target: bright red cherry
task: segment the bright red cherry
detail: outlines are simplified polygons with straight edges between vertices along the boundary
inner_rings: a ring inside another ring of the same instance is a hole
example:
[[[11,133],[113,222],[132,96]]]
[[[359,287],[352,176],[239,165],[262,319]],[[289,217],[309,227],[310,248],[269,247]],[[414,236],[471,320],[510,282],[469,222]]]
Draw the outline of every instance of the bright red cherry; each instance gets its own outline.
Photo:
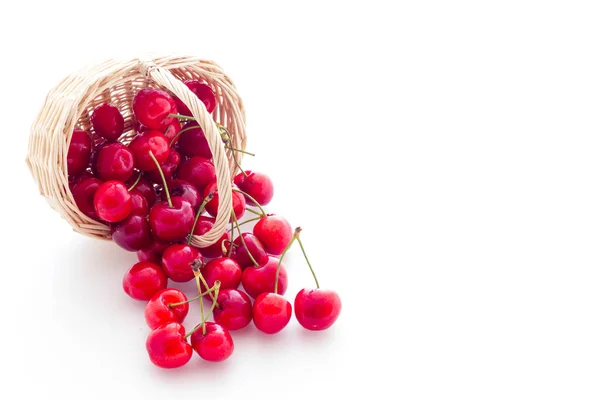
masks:
[[[167,158],[164,162],[160,164],[161,169],[167,181],[171,179],[180,164],[181,158],[178,152],[172,149],[171,148],[169,154]],[[159,172],[155,169],[146,171],[144,176],[154,183],[162,184],[162,179]]]
[[[261,293],[256,299],[253,306],[253,320],[256,327],[261,331],[268,334],[273,334],[282,330],[290,321],[292,313],[292,305],[283,296],[273,293]]]
[[[254,198],[260,205],[267,205],[271,200],[274,193],[274,189],[272,181],[267,175],[257,172],[249,171],[249,170],[245,172],[247,176],[246,178],[241,172],[234,178],[234,183],[243,191]]]
[[[111,230],[112,240],[119,246],[128,251],[138,251],[151,245],[153,242],[150,226],[145,215],[131,214],[122,221],[112,226]]]
[[[158,89],[146,88],[137,93],[133,100],[132,106],[134,115],[139,123],[149,128],[163,132],[171,122],[175,119],[168,114],[177,114],[177,108],[174,99],[167,93]]]
[[[207,247],[198,249],[205,258],[211,258],[220,257],[222,254],[222,242],[230,240],[230,236],[229,231],[225,230],[225,231],[219,240],[218,240],[213,244]],[[210,230],[214,224],[215,220],[214,218],[205,216],[200,216],[194,229],[193,235],[201,236]]]
[[[231,355],[234,349],[234,342],[228,330],[217,323],[207,322],[205,324],[206,332],[204,335],[202,328],[197,329],[191,336],[191,345],[200,357],[208,361],[215,362],[223,361]]]
[[[179,196],[185,201],[189,202],[193,209],[197,210],[201,203],[202,202],[201,195],[195,187],[191,184],[183,180],[179,179],[174,179],[167,182],[168,190],[171,196]],[[163,191],[161,196],[162,200],[166,200],[166,193],[167,192]]]
[[[177,368],[183,366],[191,359],[193,351],[191,346],[187,341],[185,337],[185,329],[181,324],[173,322],[162,326],[156,329],[150,333],[146,341],[146,348],[151,361],[157,366],[163,368]]]
[[[178,134],[181,130],[181,124],[177,119],[173,119],[173,121],[168,124],[163,133],[167,139],[170,145],[172,141]],[[149,128],[138,123],[138,127],[134,127],[137,133],[141,133],[152,130]],[[177,143],[178,139],[177,139],[171,144]]]
[[[143,177],[141,177],[138,181],[134,188],[135,190],[140,192],[146,199],[149,207],[153,206],[156,202],[157,198],[157,194],[153,184]],[[130,187],[137,179],[137,174],[130,178],[127,182],[127,186]]]
[[[209,201],[206,205],[206,211],[215,218],[218,212],[219,200],[218,191],[216,181],[205,187],[203,194],[206,198],[209,193],[213,193],[213,199]],[[246,206],[246,202],[244,196],[238,192],[232,191],[232,206],[237,219],[240,220],[245,212]]]
[[[255,266],[248,253],[248,250],[259,266],[263,266],[269,261],[269,257],[261,242],[257,237],[250,233],[242,233],[242,235],[237,237],[233,242],[236,247],[236,251],[232,258],[244,269],[250,266]],[[241,242],[243,237],[246,246]]]
[[[156,293],[147,303],[144,310],[146,322],[151,329],[155,329],[162,325],[172,322],[176,322],[181,323],[186,316],[189,310],[189,303],[181,304],[180,303],[187,301],[187,297],[179,290],[171,288],[167,288]],[[169,306],[173,304],[179,304],[178,306]]]
[[[92,114],[91,119],[92,125],[96,134],[110,141],[115,141],[122,135],[124,127],[124,119],[118,108],[114,105],[105,103],[95,108]]]
[[[303,289],[296,295],[294,303],[294,313],[300,325],[309,330],[324,330],[330,327],[337,319],[341,311],[342,306],[340,297],[335,291],[317,288],[318,289]]]
[[[260,294],[274,291],[275,277],[279,260],[269,256],[269,261],[263,266],[259,268],[251,267],[244,269],[242,276],[242,284],[247,294],[256,299]],[[282,262],[279,273],[277,293],[282,295],[286,293],[288,282],[286,268]]]
[[[119,181],[113,180],[104,183],[98,188],[94,196],[94,207],[99,218],[107,222],[118,222],[123,220],[131,213],[132,207],[131,197],[125,185]]]
[[[202,267],[202,273],[208,285],[207,290],[212,287],[217,280],[221,281],[220,289],[235,289],[240,285],[242,274],[242,269],[233,259],[226,257],[221,257],[212,260]]]
[[[162,261],[162,254],[164,250],[169,246],[169,244],[156,240],[154,240],[151,245],[137,252],[137,257],[140,262],[148,261],[160,265]]]
[[[156,170],[156,164],[148,152],[152,152],[152,153],[160,165],[168,159],[170,151],[169,143],[164,135],[158,131],[147,131],[135,137],[129,145],[129,149],[132,151],[135,161],[135,166],[142,171]]]
[[[203,260],[202,256],[197,249],[186,244],[173,244],[165,249],[162,256],[162,265],[168,277],[175,282],[188,282],[194,278],[194,274],[192,266],[196,261],[202,264]]]
[[[214,308],[213,315],[216,322],[229,330],[236,330],[246,327],[252,320],[252,302],[247,294],[236,289],[226,289],[222,290],[219,290],[217,301],[218,307]]]
[[[81,212],[90,218],[94,219],[98,219],[94,205],[94,197],[97,190],[104,183],[100,180],[92,177],[84,177],[80,182],[75,184],[72,190],[72,193],[76,204]]]
[[[99,149],[95,159],[95,169],[97,176],[101,179],[106,181],[111,180],[117,180],[123,182],[127,181],[132,176],[134,169],[134,156],[130,149],[120,143],[111,143],[104,146]]]
[[[281,255],[291,240],[292,240],[293,234],[291,226],[285,218],[271,214],[260,219],[253,228],[253,234],[257,237],[264,247],[267,253],[274,255]]]
[[[178,145],[179,151],[184,155],[190,157],[198,156],[209,159],[212,159],[212,153],[204,133],[202,129],[196,121],[189,121],[184,126],[182,130],[184,132],[180,134]]]
[[[167,287],[167,278],[161,267],[155,264],[147,262],[138,262],[132,266],[132,267],[125,275],[122,282],[124,291],[132,298],[138,300],[148,301],[159,291]]]
[[[73,176],[82,172],[85,171],[89,164],[92,150],[92,144],[90,136],[86,131],[75,129],[73,132],[67,155],[67,168],[69,176]]]
[[[132,203],[132,209],[131,214],[146,216],[149,212],[149,208],[148,203],[145,196],[137,189],[130,190],[130,194]]]
[[[210,86],[200,81],[196,80],[188,80],[183,82],[204,104],[208,113],[212,113],[216,105],[216,98],[214,93]],[[175,100],[179,114],[191,116],[192,114],[190,110],[180,99],[176,97]]]
[[[183,162],[182,162],[178,170],[178,178],[193,184],[200,192],[204,191],[205,187],[216,180],[216,174],[214,164],[208,159],[200,157],[193,157]]]
[[[171,198],[172,204],[171,208],[168,203],[159,203],[154,205],[150,210],[149,219],[152,231],[159,240],[169,242],[174,242],[182,240],[190,233],[193,225],[195,215],[191,205],[181,197],[176,196]]]

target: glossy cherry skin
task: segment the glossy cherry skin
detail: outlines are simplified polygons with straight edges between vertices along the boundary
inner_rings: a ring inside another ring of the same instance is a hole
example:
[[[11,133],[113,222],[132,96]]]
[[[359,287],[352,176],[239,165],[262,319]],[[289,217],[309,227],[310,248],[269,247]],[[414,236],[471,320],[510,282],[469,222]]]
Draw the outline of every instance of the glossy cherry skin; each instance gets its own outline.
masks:
[[[132,203],[132,209],[131,214],[146,216],[149,212],[149,208],[148,203],[145,196],[137,189],[130,190],[130,192]]]
[[[94,195],[94,207],[99,218],[107,222],[118,222],[123,220],[131,213],[132,207],[131,197],[127,188],[122,182],[114,180],[105,182],[99,187]]]
[[[223,234],[220,239],[213,244],[207,247],[198,249],[205,258],[213,258],[222,256],[222,242],[230,240],[230,236],[229,231],[226,230]],[[215,220],[214,218],[205,216],[200,216],[194,229],[193,235],[201,236],[207,232],[213,227]]]
[[[294,307],[294,312],[297,319],[301,326],[309,330],[324,330],[330,327],[338,319],[342,306],[340,297],[335,291],[323,289],[303,289],[295,296]]]
[[[274,189],[272,181],[267,175],[257,172],[250,171],[246,171],[247,178],[240,172],[234,179],[234,183],[243,191],[254,198],[260,205],[267,205],[271,200],[274,194]],[[248,199],[249,202],[252,202]]]
[[[216,98],[214,93],[210,86],[200,81],[196,80],[188,80],[183,82],[204,104],[208,113],[212,113],[216,105]],[[190,110],[180,99],[176,97],[175,100],[179,114],[190,116],[192,115]]]
[[[169,242],[174,242],[182,240],[191,232],[194,220],[194,212],[189,202],[180,197],[176,196],[171,198],[173,207],[169,207],[168,203],[164,202],[156,204],[150,209],[149,220],[152,231],[158,240]]]
[[[167,93],[159,89],[147,88],[138,92],[134,98],[132,105],[134,115],[139,123],[146,127],[164,132],[168,125],[175,119],[167,115],[177,113],[177,108],[174,99]]]
[[[149,246],[153,243],[153,239],[150,226],[145,215],[131,214],[122,221],[112,226],[111,231],[112,240],[122,248],[128,251],[138,251]]]
[[[164,251],[169,245],[168,243],[162,242],[158,240],[153,240],[152,244],[143,249],[137,251],[137,257],[140,262],[148,261],[160,265],[162,262],[162,255]]]
[[[204,334],[202,328],[200,328],[191,335],[191,343],[192,347],[200,357],[208,361],[215,362],[225,361],[233,353],[234,347],[234,342],[228,330],[217,323],[209,322],[205,322],[206,334]]]
[[[164,162],[160,164],[161,169],[166,180],[169,181],[172,177],[180,164],[181,158],[178,152],[170,148],[169,154],[167,158]],[[162,179],[160,174],[156,168],[152,169],[145,172],[144,176],[152,182],[155,183],[162,184]]]
[[[124,127],[124,119],[118,108],[112,104],[104,103],[94,109],[91,118],[92,125],[96,134],[110,141],[115,141],[122,135]]]
[[[202,256],[197,249],[186,244],[173,244],[165,249],[162,256],[162,265],[168,277],[175,282],[188,282],[194,278],[194,273],[191,265],[197,260],[201,265],[203,261]]]
[[[167,186],[169,190],[170,196],[179,196],[185,201],[189,202],[193,209],[197,210],[200,205],[202,201],[201,195],[196,188],[192,184],[180,179],[174,179],[167,182]],[[164,190],[161,195],[162,200],[165,201],[166,199],[166,193]]]
[[[104,181],[113,180],[117,180],[123,182],[127,181],[132,176],[134,169],[134,158],[133,154],[129,148],[120,143],[110,143],[100,148],[95,158],[95,171],[98,177]]]
[[[73,132],[67,155],[67,168],[69,176],[73,176],[81,173],[86,170],[90,161],[92,146],[91,138],[86,131],[75,129]]]
[[[94,203],[94,197],[96,192],[103,182],[97,178],[89,177],[84,177],[80,182],[75,184],[72,190],[72,193],[76,204],[81,212],[90,218],[97,219],[98,217],[95,210]]]
[[[188,157],[192,157],[197,156],[209,159],[213,157],[208,142],[202,129],[196,121],[189,121],[184,125],[178,141],[178,146],[180,153]]]
[[[208,159],[201,157],[193,157],[181,163],[178,172],[178,178],[193,184],[200,192],[203,192],[206,186],[209,185],[216,180],[216,174],[214,164]]]
[[[162,368],[177,368],[183,366],[191,359],[193,352],[191,345],[187,341],[185,337],[185,329],[180,323],[172,322],[156,329],[150,333],[146,341],[146,348],[151,361],[155,365]]]
[[[162,325],[172,322],[176,322],[181,323],[186,316],[189,310],[189,303],[178,305],[173,307],[169,307],[169,304],[181,303],[182,302],[187,301],[187,297],[179,290],[171,288],[167,288],[156,293],[147,303],[144,311],[146,323],[151,329],[155,329]]]
[[[218,279],[221,283],[220,290],[227,289],[235,289],[240,285],[242,274],[242,269],[233,259],[226,257],[221,257],[212,260],[202,267],[201,271],[208,285],[207,289],[212,287]]]
[[[281,331],[290,321],[292,313],[292,305],[283,296],[273,293],[261,293],[256,299],[253,306],[253,320],[256,327],[261,331],[268,334],[273,334]]]
[[[173,143],[171,143],[181,130],[181,124],[177,119],[173,119],[173,121],[168,124],[163,133],[167,139],[170,145],[174,145],[178,141],[178,137]],[[141,133],[152,130],[149,128],[138,123],[138,125],[135,129],[137,133]]]
[[[260,219],[253,228],[253,232],[268,253],[274,255],[281,255],[293,237],[292,227],[286,219],[282,217],[270,214]]]
[[[138,300],[148,301],[159,291],[167,287],[167,278],[160,266],[149,262],[138,262],[125,274],[122,282],[124,291],[132,298]]]
[[[150,182],[142,176],[138,181],[134,188],[135,190],[140,192],[146,199],[149,207],[153,206],[156,202],[157,198],[157,194],[155,189],[151,182]],[[137,173],[127,181],[127,186],[130,187],[137,179]]]
[[[259,266],[263,266],[269,261],[269,257],[261,242],[257,237],[250,233],[242,233],[242,235],[237,237],[233,242],[236,247],[235,254],[231,257],[244,269],[250,266],[255,266],[248,253],[248,250]],[[243,237],[246,246],[241,242]]]
[[[212,313],[216,322],[229,330],[237,330],[246,327],[252,320],[252,302],[247,294],[236,289],[223,289],[225,290],[220,290],[217,299],[218,308],[217,306]]]
[[[132,151],[135,161],[135,167],[143,171],[157,170],[156,164],[148,152],[152,152],[159,164],[164,163],[167,159],[171,150],[170,149],[169,144],[165,136],[160,131],[147,131],[135,137],[129,145],[129,149]]]
[[[216,182],[213,182],[205,188],[203,193],[206,198],[209,193],[213,193],[213,199],[206,204],[206,211],[215,218],[218,212],[219,200],[218,190]],[[240,220],[243,216],[245,212],[246,206],[246,202],[244,196],[238,192],[232,191],[232,207],[237,219]]]
[[[253,267],[246,268],[243,272],[242,277],[242,285],[248,295],[256,299],[260,294],[274,291],[275,278],[277,267],[279,260],[269,256],[269,261],[263,266],[259,268]],[[284,264],[282,262],[279,274],[277,293],[282,295],[286,292],[288,284],[287,272]]]

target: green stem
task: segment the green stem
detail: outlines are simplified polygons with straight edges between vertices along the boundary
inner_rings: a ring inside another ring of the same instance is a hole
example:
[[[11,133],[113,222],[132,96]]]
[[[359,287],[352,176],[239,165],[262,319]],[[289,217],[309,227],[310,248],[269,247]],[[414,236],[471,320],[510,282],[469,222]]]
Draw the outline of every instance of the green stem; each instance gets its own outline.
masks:
[[[233,151],[238,152],[252,156],[255,156],[255,154],[241,149],[234,148],[230,146],[224,146],[227,148]]]
[[[265,216],[263,214],[256,211],[252,209],[246,207],[246,211],[248,211],[257,215],[261,217]]]
[[[170,195],[167,183],[164,175],[159,163],[153,154],[152,151],[148,151],[148,153],[156,165],[158,171],[161,177],[163,184],[163,185],[169,206],[170,207],[172,208],[173,206]]]
[[[193,329],[184,336],[184,339],[186,339],[193,334],[201,327],[202,327],[203,332],[203,336],[206,335],[206,329],[205,324],[207,321],[209,316],[212,314],[217,303],[217,296],[213,297],[213,302],[209,311],[209,312],[206,317],[203,314],[202,318],[201,323],[196,325]],[[218,294],[221,282],[217,280],[211,289],[212,290],[213,290]]]
[[[280,257],[277,267],[275,276],[274,293],[278,294],[277,293],[278,285],[278,281],[280,270],[282,263],[282,261],[285,255],[291,247],[295,240],[298,239],[298,236],[301,229],[299,226],[295,231],[292,238],[288,244]]]
[[[197,119],[191,116],[187,116],[179,114],[169,114],[168,117],[181,119],[188,120],[195,120]]]
[[[239,170],[240,170],[244,177],[247,178],[248,176],[244,170],[243,170],[234,154],[233,157],[234,162]]]
[[[245,224],[253,222],[259,220],[263,218],[263,216],[259,216],[254,218],[246,220],[246,221],[239,223],[239,226],[245,225]],[[234,228],[232,222],[232,226],[230,230],[228,231],[231,233],[233,233]]]
[[[193,237],[195,228],[197,224],[198,220],[204,209],[206,205],[213,197],[214,196],[212,192],[208,194],[208,195],[204,200],[201,205],[195,217],[195,219],[192,227],[188,241],[188,245],[190,245]]]
[[[257,200],[247,193],[239,189],[235,188],[233,188],[233,191],[237,192],[243,195],[249,199],[254,203],[257,208],[259,208],[262,213],[263,216],[266,216],[266,213],[262,207],[258,202]]]
[[[200,127],[196,126],[190,126],[192,127],[188,127],[181,130],[173,137],[169,145],[169,147],[172,147],[173,145],[177,140],[181,134],[187,131],[194,129],[198,129]]]
[[[316,284],[316,288],[320,288],[319,283],[317,279],[316,275],[309,261],[303,245],[299,235],[297,235],[297,240],[299,244],[306,261],[310,269]]]
[[[244,247],[247,252],[247,253],[254,265],[258,268],[260,267],[260,266],[251,253],[248,248],[244,238],[241,231],[239,224],[235,215],[234,211],[232,209],[231,214],[234,221],[238,232],[238,236],[239,236]]]
[[[129,192],[133,190],[139,182],[143,174],[140,170],[138,176],[135,181],[128,189]]]
[[[234,246],[232,241],[230,241],[230,245],[229,249],[227,253],[227,257],[230,258],[231,258],[232,253],[233,249]],[[230,237],[231,239],[233,237],[233,233],[234,225],[233,220],[231,220],[231,224]]]
[[[199,298],[200,304],[201,314],[201,318],[203,321],[205,316],[204,312],[203,299],[201,288],[200,281],[199,277],[201,276],[200,270],[196,271],[195,272],[195,279],[198,291],[199,295],[200,294]],[[205,334],[205,328],[203,330]]]
[[[168,304],[168,307],[171,308],[179,306],[185,304],[190,303],[201,298],[206,295],[215,291],[214,287],[202,293],[199,295],[184,301],[176,303],[172,303]]]

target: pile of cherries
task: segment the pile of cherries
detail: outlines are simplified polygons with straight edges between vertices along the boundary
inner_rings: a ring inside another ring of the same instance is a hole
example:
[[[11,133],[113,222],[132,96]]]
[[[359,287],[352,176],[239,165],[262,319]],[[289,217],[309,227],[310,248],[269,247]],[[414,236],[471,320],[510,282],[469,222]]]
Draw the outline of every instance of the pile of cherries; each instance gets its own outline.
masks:
[[[219,200],[212,154],[203,131],[185,104],[165,91],[153,88],[139,90],[132,102],[135,136],[127,145],[118,141],[124,134],[125,119],[116,106],[107,103],[97,106],[90,117],[94,136],[83,130],[74,130],[68,150],[67,163],[71,193],[80,211],[90,218],[110,226],[113,241],[126,250],[137,252],[138,261],[123,277],[123,289],[132,298],[146,302],[145,319],[151,330],[145,345],[151,360],[158,367],[173,368],[185,365],[195,351],[207,361],[223,361],[233,353],[234,345],[230,332],[244,328],[252,322],[262,333],[273,334],[281,331],[291,320],[292,306],[284,297],[288,282],[283,256],[297,240],[305,257],[306,253],[299,237],[300,227],[293,231],[287,220],[280,216],[266,213],[262,207],[270,202],[275,191],[268,175],[240,168],[232,183],[231,229],[225,231],[216,243],[204,248],[192,246],[192,236],[207,233],[215,222]],[[325,330],[334,323],[341,311],[341,300],[336,292],[320,288],[312,267],[306,258],[316,283],[317,289],[303,289],[295,296],[294,313],[301,326],[310,330]],[[216,97],[209,85],[196,79],[183,82],[203,103],[210,114],[215,109]],[[201,314],[199,323],[187,334],[182,324],[189,311],[189,302],[200,300]],[[195,281],[198,294],[189,298],[179,289],[167,288],[169,280],[173,282]],[[224,146],[231,151],[249,153],[233,147],[226,128],[220,126]],[[212,302],[209,312],[204,312],[203,297]],[[252,232],[242,232],[241,225],[253,223]],[[240,222],[247,211],[253,216]],[[212,315],[214,322],[207,321]]]

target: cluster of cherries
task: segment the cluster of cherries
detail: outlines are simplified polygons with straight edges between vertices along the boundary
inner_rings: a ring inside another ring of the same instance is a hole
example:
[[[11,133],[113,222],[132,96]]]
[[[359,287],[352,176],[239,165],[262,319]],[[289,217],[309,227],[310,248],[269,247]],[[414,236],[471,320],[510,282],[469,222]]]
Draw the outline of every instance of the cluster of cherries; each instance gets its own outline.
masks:
[[[292,306],[284,297],[288,282],[283,256],[296,240],[307,257],[299,237],[300,227],[293,231],[287,220],[277,215],[266,213],[262,207],[271,201],[274,191],[271,179],[266,174],[240,169],[232,184],[231,229],[225,231],[218,241],[208,247],[197,248],[192,245],[192,236],[207,233],[214,226],[219,200],[212,154],[203,131],[185,104],[165,91],[148,87],[137,93],[132,102],[135,136],[127,146],[119,141],[124,132],[124,119],[118,108],[110,104],[101,104],[90,115],[95,139],[85,130],[75,130],[70,141],[67,163],[71,193],[80,211],[89,217],[110,226],[113,241],[126,250],[136,252],[139,260],[124,276],[123,289],[134,299],[146,301],[145,320],[152,331],[145,345],[152,362],[159,367],[174,368],[187,364],[194,350],[207,361],[223,361],[232,354],[235,345],[229,331],[242,329],[252,322],[262,333],[273,334],[281,331],[291,320]],[[334,323],[341,311],[341,300],[335,291],[321,289],[307,258],[317,289],[303,289],[295,296],[294,313],[301,326],[310,330],[325,330]],[[204,104],[209,114],[216,107],[216,98],[210,86],[197,80],[183,82]],[[189,311],[189,302],[200,300],[201,320],[187,335],[182,323]],[[180,283],[194,280],[199,294],[189,299],[181,290],[166,287],[169,280]],[[227,129],[220,127],[224,146],[231,151],[246,151],[233,148]],[[204,314],[203,297],[213,301],[210,310]],[[251,232],[242,232],[241,225],[255,223]],[[239,222],[247,211],[253,213],[252,218]],[[207,321],[212,314],[214,322]]]

